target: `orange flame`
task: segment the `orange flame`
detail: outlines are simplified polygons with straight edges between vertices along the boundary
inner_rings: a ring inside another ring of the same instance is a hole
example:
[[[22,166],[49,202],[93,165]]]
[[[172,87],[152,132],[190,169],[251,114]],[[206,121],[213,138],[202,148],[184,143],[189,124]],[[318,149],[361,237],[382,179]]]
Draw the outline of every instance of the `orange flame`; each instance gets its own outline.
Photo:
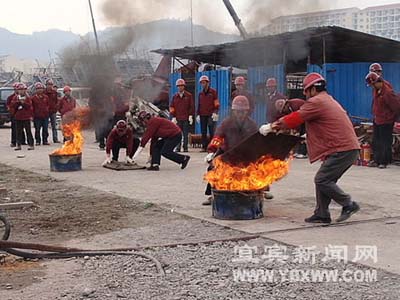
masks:
[[[67,140],[61,148],[55,150],[52,154],[57,155],[69,155],[80,154],[82,151],[84,140],[82,133],[82,127],[80,121],[76,120],[70,123],[62,125],[62,129],[63,133]]]
[[[244,166],[233,166],[222,161],[221,157],[215,158],[213,162],[214,166],[214,169],[210,171],[205,175],[205,179],[210,183],[212,187],[218,190],[241,191],[245,191],[260,190],[265,188],[274,182],[284,177],[289,172],[289,160],[285,161],[274,159],[269,156],[262,156],[257,162]]]

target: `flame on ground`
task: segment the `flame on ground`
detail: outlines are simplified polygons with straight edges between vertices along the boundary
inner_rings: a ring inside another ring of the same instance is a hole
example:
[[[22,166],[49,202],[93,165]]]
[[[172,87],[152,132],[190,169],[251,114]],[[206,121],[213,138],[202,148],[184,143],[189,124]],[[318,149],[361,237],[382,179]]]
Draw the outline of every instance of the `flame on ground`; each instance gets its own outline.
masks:
[[[205,175],[205,179],[210,183],[212,187],[218,190],[239,191],[247,191],[260,190],[265,188],[274,182],[284,177],[289,172],[289,160],[282,161],[278,159],[274,159],[269,156],[262,156],[257,162],[244,166],[233,166],[222,161],[221,157],[215,158],[213,162],[214,166],[214,169],[210,171]]]
[[[52,154],[55,155],[68,155],[81,154],[84,140],[82,133],[82,127],[80,122],[76,120],[70,123],[62,125],[62,129],[63,133],[67,140],[61,148],[55,150]]]

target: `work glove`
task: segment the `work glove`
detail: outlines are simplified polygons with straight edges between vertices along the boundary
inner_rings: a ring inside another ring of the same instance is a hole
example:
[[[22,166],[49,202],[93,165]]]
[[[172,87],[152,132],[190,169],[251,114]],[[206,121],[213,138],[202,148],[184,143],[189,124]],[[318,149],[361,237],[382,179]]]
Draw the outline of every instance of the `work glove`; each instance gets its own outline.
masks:
[[[218,122],[219,118],[219,115],[217,113],[213,113],[212,115],[212,119],[214,122]]]
[[[130,118],[132,115],[130,111],[129,111],[125,113],[125,117],[128,118]]]
[[[133,159],[128,156],[126,158],[126,163],[129,164],[133,164],[134,163]]]
[[[272,124],[270,123],[262,125],[259,129],[259,133],[265,136],[266,136],[270,133],[274,131],[272,128]]]
[[[189,125],[192,125],[193,123],[193,116],[190,115],[188,121],[189,119]]]
[[[171,121],[175,124],[177,124],[177,120],[174,116],[174,119],[173,117]]]
[[[110,154],[106,154],[106,158],[102,165],[103,166],[104,166],[111,163],[112,161]]]
[[[144,148],[140,146],[139,146],[134,155],[132,159],[134,161],[136,161],[138,157]]]
[[[198,114],[196,117],[196,122],[199,123],[200,123],[200,117]]]
[[[206,157],[204,159],[205,162],[208,163],[209,163],[214,159],[215,153],[208,153]]]

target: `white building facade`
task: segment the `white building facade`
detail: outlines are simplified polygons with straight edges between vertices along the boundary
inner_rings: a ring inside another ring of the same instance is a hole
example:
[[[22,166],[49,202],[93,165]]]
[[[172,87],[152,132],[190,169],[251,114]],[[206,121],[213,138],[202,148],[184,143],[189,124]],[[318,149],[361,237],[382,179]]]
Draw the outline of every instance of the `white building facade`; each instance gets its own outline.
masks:
[[[264,34],[277,34],[285,32],[296,31],[311,27],[332,26],[338,26],[363,32],[396,40],[400,40],[400,3],[398,4],[370,7],[364,9],[352,8],[324,11],[312,13],[284,16],[273,19],[271,23],[263,31]]]

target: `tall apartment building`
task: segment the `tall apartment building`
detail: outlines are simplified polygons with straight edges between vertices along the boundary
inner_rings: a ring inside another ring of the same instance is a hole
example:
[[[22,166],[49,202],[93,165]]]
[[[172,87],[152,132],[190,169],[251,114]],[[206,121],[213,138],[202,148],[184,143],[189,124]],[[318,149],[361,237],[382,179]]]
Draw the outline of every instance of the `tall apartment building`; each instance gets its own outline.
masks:
[[[400,40],[400,3],[398,4],[369,7],[365,9],[352,8],[323,11],[312,13],[284,16],[273,19],[271,23],[263,31],[264,34],[277,34],[290,31],[298,31],[309,27],[332,26],[338,26],[380,36],[396,40]]]

